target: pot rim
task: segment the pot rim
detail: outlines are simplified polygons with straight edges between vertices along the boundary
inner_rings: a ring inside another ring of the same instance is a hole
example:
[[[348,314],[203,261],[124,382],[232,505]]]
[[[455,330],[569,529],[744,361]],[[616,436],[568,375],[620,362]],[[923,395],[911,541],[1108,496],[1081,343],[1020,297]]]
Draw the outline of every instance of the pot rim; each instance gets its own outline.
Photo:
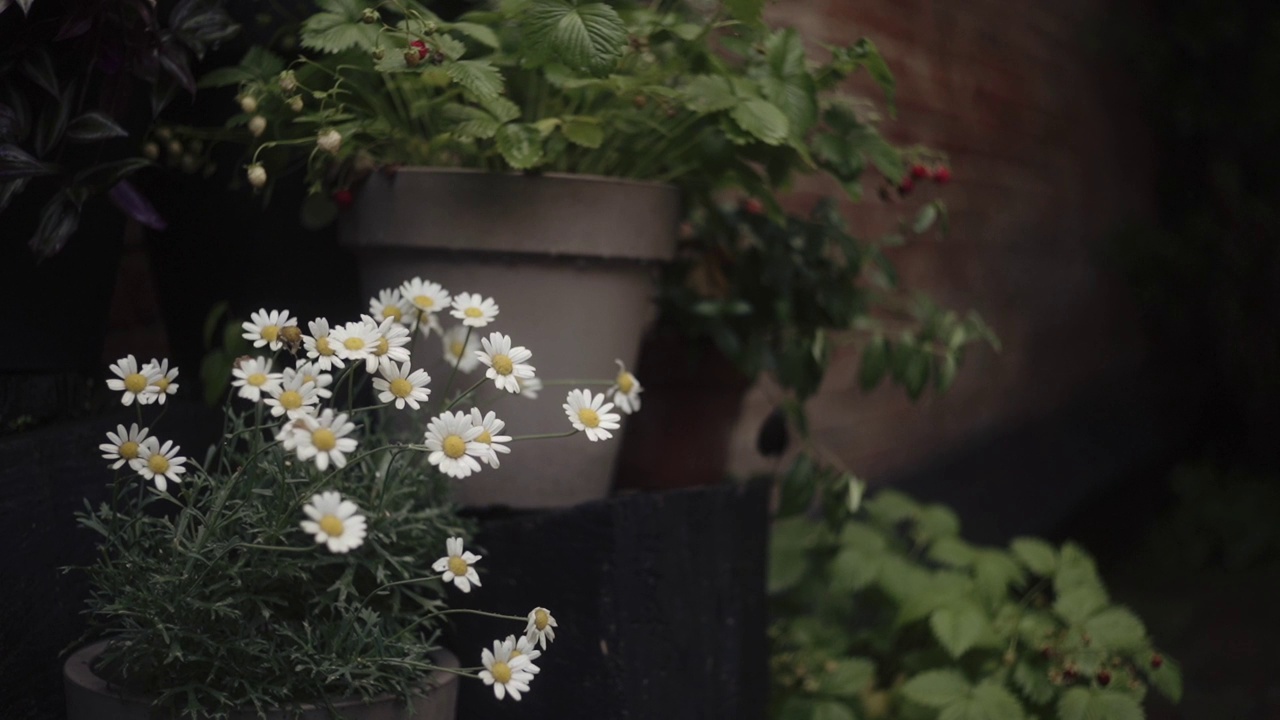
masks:
[[[73,684],[86,691],[148,706],[155,700],[154,696],[129,690],[108,682],[93,670],[93,663],[111,641],[106,639],[90,643],[79,648],[68,657],[63,666],[63,676],[66,683]],[[367,698],[358,696],[344,697],[327,704],[299,703],[286,708],[299,711],[352,708],[367,704],[398,700],[402,697],[390,692]],[[435,692],[451,683],[458,683],[458,674],[438,669],[432,671],[422,683],[428,694]],[[441,657],[443,667],[458,668],[460,664],[456,656],[443,647],[432,653]]]

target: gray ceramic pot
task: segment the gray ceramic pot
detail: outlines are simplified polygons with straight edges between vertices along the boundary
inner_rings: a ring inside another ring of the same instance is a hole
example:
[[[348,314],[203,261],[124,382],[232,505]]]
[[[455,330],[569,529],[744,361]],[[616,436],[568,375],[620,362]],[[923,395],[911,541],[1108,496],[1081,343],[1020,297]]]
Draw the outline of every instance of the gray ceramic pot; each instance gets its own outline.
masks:
[[[501,308],[498,319],[481,333],[501,331],[533,352],[531,362],[541,379],[613,378],[616,358],[634,368],[642,334],[654,315],[655,265],[673,258],[680,212],[679,192],[669,185],[588,176],[497,174],[455,169],[403,168],[392,174],[375,174],[368,179],[340,227],[341,242],[357,250],[362,287],[369,297],[416,275],[440,283],[451,292],[477,292],[494,298]],[[524,508],[565,507],[608,495],[621,432],[612,441],[591,443],[582,435],[560,440],[515,443],[498,470],[488,468],[457,484],[459,501],[469,506],[503,505]],[[550,386],[535,400],[503,396],[492,408],[506,423],[509,436],[571,430],[562,407],[568,387]],[[438,336],[415,342],[414,366],[428,369],[435,392],[442,392],[450,370],[443,360]],[[481,368],[455,381],[454,391],[484,376]],[[447,326],[459,322],[445,314],[441,317]],[[415,421],[425,429],[425,413]]]
[[[107,643],[103,641],[86,646],[71,655],[64,665],[64,683],[68,720],[154,720],[162,715],[154,714],[148,697],[119,691],[93,672],[92,665]],[[387,696],[367,702],[360,699],[344,699],[332,703],[346,720],[451,720],[455,717],[458,688],[458,675],[438,670],[430,674],[425,683],[429,694],[415,699],[411,707],[406,707],[399,697]],[[326,708],[309,705],[302,707],[300,715],[273,712],[268,714],[268,720],[283,720],[296,717],[302,720],[334,720]],[[460,667],[457,658],[447,651],[440,651],[434,659],[438,666],[453,668]],[[256,720],[260,717],[253,711],[231,715],[233,720]]]

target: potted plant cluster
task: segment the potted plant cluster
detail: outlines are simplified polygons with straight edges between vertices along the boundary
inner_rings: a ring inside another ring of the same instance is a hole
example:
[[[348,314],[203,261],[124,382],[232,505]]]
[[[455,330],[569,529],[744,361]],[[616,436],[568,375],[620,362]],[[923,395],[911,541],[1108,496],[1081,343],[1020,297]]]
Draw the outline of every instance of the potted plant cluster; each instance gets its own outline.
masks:
[[[10,307],[3,316],[10,330],[25,335],[74,322],[76,331],[55,333],[36,368],[18,354],[4,359],[4,370],[86,370],[100,362],[106,315],[123,237],[123,215],[150,228],[164,227],[164,219],[129,178],[156,159],[142,155],[142,136],[152,117],[179,94],[196,91],[191,63],[238,30],[219,0],[185,0],[160,8],[145,0],[52,2],[48,0],[5,0],[0,3],[0,223],[5,229],[0,254],[4,283],[16,298],[34,298]],[[77,297],[44,291],[48,286],[75,282]],[[108,209],[106,200],[124,215]]]
[[[83,510],[80,523],[100,535],[100,558],[89,567],[91,635],[104,640],[73,655],[66,666],[68,708],[73,720],[170,714],[197,717],[451,717],[456,676],[478,678],[499,698],[520,699],[540,672],[536,662],[554,638],[557,620],[543,606],[510,614],[449,607],[447,591],[471,592],[482,587],[478,556],[465,548],[469,525],[454,513],[446,479],[467,480],[506,464],[522,464],[527,440],[557,438],[584,446],[609,439],[621,420],[604,393],[574,387],[557,407],[562,417],[550,433],[503,434],[523,427],[506,424],[489,406],[508,396],[527,403],[538,385],[533,352],[491,328],[499,313],[493,298],[449,291],[416,277],[400,287],[409,298],[428,293],[436,302],[432,311],[401,304],[401,315],[330,324],[324,317],[301,323],[286,310],[261,310],[242,326],[255,351],[235,362],[222,435],[208,451],[192,458],[163,436],[162,411],[179,388],[178,371],[163,360],[140,364],[131,355],[112,365],[108,387],[138,411],[138,422],[107,433],[102,456],[116,472],[110,502]],[[482,664],[464,668],[438,646],[441,627],[452,614],[478,613],[510,623],[511,635],[463,655]],[[431,377],[408,347],[420,324],[461,327],[465,348],[471,335],[482,336],[478,348],[459,358],[445,377]],[[463,385],[458,368],[473,361],[486,367],[483,375]],[[611,397],[622,405],[628,393],[617,388]]]
[[[856,197],[864,170],[873,166],[897,184],[905,172],[904,157],[878,134],[870,106],[840,90],[843,79],[864,68],[891,92],[893,82],[873,45],[865,40],[833,49],[822,63],[808,58],[797,31],[766,27],[755,3],[577,3],[560,0],[503,1],[446,21],[418,2],[325,0],[297,31],[303,55],[291,59],[259,46],[238,65],[205,76],[206,85],[238,87],[240,110],[223,132],[177,127],[172,131],[202,140],[232,137],[248,146],[243,180],[269,197],[274,182],[300,170],[312,194],[302,213],[312,225],[340,217],[342,238],[360,252],[365,287],[380,287],[409,263],[420,263],[444,283],[456,276],[484,277],[513,301],[524,325],[544,324],[548,360],[566,375],[585,373],[614,356],[634,367],[642,330],[651,316],[653,263],[673,257],[678,219],[697,208],[715,209],[723,192],[752,194],[774,217],[781,217],[776,196],[800,173],[826,173]],[[584,486],[555,500],[510,491],[521,486],[495,473],[493,486],[475,485],[489,500],[520,506],[564,505],[605,494],[612,459],[601,451],[580,474]],[[604,332],[596,358],[556,331],[555,317],[582,315]]]

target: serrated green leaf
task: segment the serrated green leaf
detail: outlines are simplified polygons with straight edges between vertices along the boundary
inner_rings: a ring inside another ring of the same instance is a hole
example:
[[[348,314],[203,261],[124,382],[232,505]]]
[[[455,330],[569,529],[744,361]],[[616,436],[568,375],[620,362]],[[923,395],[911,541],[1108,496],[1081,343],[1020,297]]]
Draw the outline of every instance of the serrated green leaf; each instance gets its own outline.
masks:
[[[1074,543],[1065,543],[1060,553],[1058,564],[1054,577],[1054,586],[1056,591],[1060,593],[1070,589],[1083,586],[1102,587],[1102,583],[1093,560],[1084,550]]]
[[[479,104],[491,115],[501,123],[511,122],[517,119],[522,115],[520,109],[513,101],[501,96],[487,99],[481,99]]]
[[[1095,586],[1084,585],[1069,590],[1059,595],[1053,605],[1054,612],[1068,623],[1073,625],[1082,623],[1096,612],[1107,605],[1108,598],[1104,590]]]
[[[740,102],[727,78],[720,76],[705,75],[693,77],[681,88],[684,94],[686,108],[699,113],[710,113],[728,110],[734,107]]]
[[[502,93],[504,85],[502,76],[498,69],[489,60],[462,60],[442,65],[450,78],[470,92],[478,99],[493,99]]]
[[[864,589],[876,581],[880,574],[884,557],[881,551],[860,547],[845,547],[840,550],[832,560],[829,569],[832,587],[840,592],[856,592]]]
[[[868,39],[864,38],[855,43],[854,50],[861,65],[866,68],[868,72],[881,88],[891,112],[895,106],[896,83],[890,69],[874,44]]]
[[[442,25],[443,29],[456,31],[494,50],[500,47],[500,42],[498,36],[490,27],[477,23],[461,21],[452,23],[446,23]]]
[[[1022,705],[1017,698],[1013,695],[998,682],[991,678],[982,682],[975,687],[969,702],[971,706],[968,717],[974,720],[1022,720],[1024,714]]]
[[[499,129],[495,137],[497,148],[509,165],[515,169],[526,169],[534,167],[543,160],[542,133],[535,127],[528,124],[506,124]]]
[[[861,147],[867,158],[885,178],[895,185],[901,183],[906,173],[906,167],[899,151],[877,134],[869,133]]]
[[[920,511],[920,507],[918,503],[907,495],[898,491],[890,489],[884,489],[877,492],[864,503],[868,513],[873,519],[886,524],[895,524],[902,521],[915,518]]]
[[[1075,687],[1064,692],[1058,703],[1059,720],[1143,720],[1144,714],[1140,705],[1134,697],[1121,691],[1091,688]]]
[[[981,595],[990,603],[994,605],[1008,596],[1008,590],[1011,585],[1022,586],[1026,579],[1023,569],[1006,553],[996,550],[983,550],[978,553],[974,566],[975,585]]]
[[[933,708],[944,708],[968,697],[972,689],[967,679],[955,670],[931,670],[916,675],[905,682],[901,688],[903,695],[912,701]]]
[[[597,75],[607,74],[622,56],[628,36],[627,27],[613,8],[602,3],[575,5],[565,0],[535,0],[529,7],[523,19],[524,29],[533,59],[542,62],[556,61],[576,70],[582,70]]]
[[[958,658],[985,638],[991,634],[990,619],[982,609],[970,601],[958,601],[935,609],[929,617],[929,625],[936,639],[953,658]]]
[[[1126,651],[1142,649],[1147,646],[1146,630],[1141,620],[1128,609],[1116,606],[1104,609],[1088,618],[1084,623],[1083,629],[1090,637],[1093,644],[1114,651]]]
[[[599,119],[588,117],[571,117],[566,119],[561,129],[566,138],[575,144],[592,149],[600,148],[605,136],[604,130]]]
[[[843,703],[832,700],[820,700],[814,703],[811,716],[812,720],[858,720],[850,707]]]
[[[845,658],[832,661],[830,666],[819,677],[819,693],[844,698],[855,698],[875,680],[875,663],[867,658]]]
[[[300,29],[301,45],[305,48],[332,54],[354,47],[371,50],[376,44],[380,28],[379,24],[365,24],[361,20],[365,5],[357,0],[318,0],[319,11],[307,18]]]
[[[928,551],[928,556],[932,559],[949,566],[961,568],[971,566],[977,557],[977,552],[971,545],[957,537],[942,537],[931,544]]]
[[[1057,566],[1057,553],[1053,546],[1040,539],[1028,537],[1019,537],[1011,541],[1010,548],[1013,553],[1031,572],[1043,577],[1051,577],[1055,571]]]
[[[761,23],[765,0],[725,0],[725,6],[733,19],[747,24],[754,25]]]
[[[771,594],[781,592],[795,586],[803,577],[807,564],[807,553],[815,537],[818,528],[814,523],[803,517],[791,517],[776,521],[772,524],[770,535],[768,590]]]
[[[902,346],[899,355],[895,360],[895,374],[911,399],[915,400],[919,398],[928,382],[931,369],[931,357],[926,351],[914,347]]]
[[[738,127],[760,141],[770,145],[781,145],[787,138],[790,131],[790,124],[785,114],[774,104],[761,98],[746,98],[730,110],[730,116]]]
[[[886,548],[886,541],[883,535],[873,527],[863,522],[855,520],[849,520],[844,523],[838,536],[840,544],[846,547],[854,547],[872,552],[883,552]]]
[[[868,342],[863,351],[859,368],[859,385],[864,392],[869,391],[874,388],[880,383],[888,368],[889,352],[887,342],[882,338],[877,337]]]
[[[958,517],[951,509],[939,504],[933,504],[923,508],[918,515],[917,520],[918,528],[932,538],[948,537],[958,535],[960,528],[960,522]]]
[[[1035,666],[1025,659],[1019,661],[1014,667],[1011,679],[1024,696],[1033,704],[1042,705],[1052,700],[1058,690],[1050,680],[1047,668]]]
[[[465,139],[493,139],[502,124],[483,110],[466,105],[450,104],[443,109],[442,114],[457,124],[450,130],[455,136]]]
[[[1134,658],[1136,664],[1140,667],[1144,667],[1148,679],[1152,687],[1174,703],[1180,702],[1183,692],[1183,683],[1180,665],[1171,658],[1165,656],[1160,668],[1152,668],[1149,661],[1150,652],[1143,656]]]

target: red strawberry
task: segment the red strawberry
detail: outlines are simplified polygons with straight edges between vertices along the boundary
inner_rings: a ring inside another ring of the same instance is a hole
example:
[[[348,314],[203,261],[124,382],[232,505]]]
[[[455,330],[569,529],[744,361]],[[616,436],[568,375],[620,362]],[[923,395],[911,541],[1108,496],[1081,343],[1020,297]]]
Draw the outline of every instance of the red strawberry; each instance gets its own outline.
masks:
[[[1150,663],[1151,667],[1155,669],[1159,669],[1163,664],[1164,660],[1162,656],[1158,653],[1151,656]]]
[[[951,172],[947,166],[938,166],[933,173],[933,179],[940,184],[945,184],[951,180]]]
[[[923,165],[918,163],[911,166],[910,170],[910,174],[913,179],[923,179],[929,176],[929,170]]]
[[[904,177],[897,190],[902,197],[912,192],[914,188],[914,180],[910,177]]]
[[[410,43],[410,47],[417,49],[419,60],[425,59],[428,55],[431,52],[423,40],[415,40]]]
[[[764,212],[764,205],[759,199],[753,197],[745,200],[742,204],[743,211],[751,215],[762,215]]]
[[[353,195],[350,190],[345,188],[337,190],[332,193],[331,197],[335,204],[341,209],[345,209],[351,206],[353,202]]]
[[[1102,687],[1106,687],[1110,682],[1112,678],[1111,673],[1104,669],[1098,672],[1096,676],[1096,680]]]

